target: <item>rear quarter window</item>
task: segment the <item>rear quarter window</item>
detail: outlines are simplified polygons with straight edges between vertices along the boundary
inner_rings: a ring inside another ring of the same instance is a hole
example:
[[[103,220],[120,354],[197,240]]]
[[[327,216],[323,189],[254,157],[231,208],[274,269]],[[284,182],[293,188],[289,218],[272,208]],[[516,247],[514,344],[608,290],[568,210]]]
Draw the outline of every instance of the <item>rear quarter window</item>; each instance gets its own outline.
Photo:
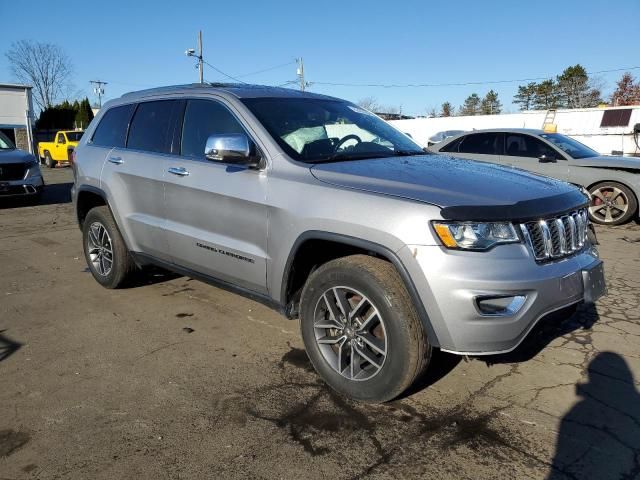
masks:
[[[100,121],[92,138],[92,144],[99,146],[112,147],[124,147],[126,139],[128,125],[134,105],[130,104],[111,108],[104,115]]]

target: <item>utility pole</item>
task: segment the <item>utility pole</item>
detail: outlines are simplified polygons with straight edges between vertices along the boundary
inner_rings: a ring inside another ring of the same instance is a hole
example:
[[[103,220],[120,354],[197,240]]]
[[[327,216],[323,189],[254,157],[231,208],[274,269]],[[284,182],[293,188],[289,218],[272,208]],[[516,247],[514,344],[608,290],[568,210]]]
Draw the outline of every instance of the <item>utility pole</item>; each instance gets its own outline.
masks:
[[[198,60],[199,78],[200,84],[204,84],[203,71],[203,62],[204,64],[203,57],[202,36],[202,32],[200,29],[198,36],[198,56],[193,48],[189,48],[185,51],[185,55],[189,57],[194,57]]]
[[[302,57],[296,59],[296,61],[298,65],[297,71],[297,75],[299,79],[300,86],[300,90],[304,92],[305,90],[306,84],[304,74],[304,66]]]
[[[98,80],[91,80],[90,83],[94,85],[94,93],[98,96],[99,102],[99,107],[100,109],[102,104],[101,102],[101,98],[104,93],[105,93],[104,88],[102,88],[103,85],[107,85],[107,82],[102,81]]]
[[[199,30],[198,40],[199,52],[198,58],[199,64],[199,76],[200,84],[204,84],[203,77],[203,57],[202,36],[202,32],[203,31]]]

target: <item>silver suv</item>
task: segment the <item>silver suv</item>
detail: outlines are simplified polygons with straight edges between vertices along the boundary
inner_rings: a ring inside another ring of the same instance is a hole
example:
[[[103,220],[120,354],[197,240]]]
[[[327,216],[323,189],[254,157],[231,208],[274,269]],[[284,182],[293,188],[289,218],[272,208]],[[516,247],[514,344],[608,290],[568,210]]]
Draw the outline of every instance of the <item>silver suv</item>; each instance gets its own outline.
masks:
[[[579,189],[560,181],[496,165],[428,154],[409,138],[373,114],[349,102],[326,96],[270,87],[220,84],[168,87],[128,94],[105,105],[90,125],[75,153],[73,199],[82,231],[86,260],[95,279],[106,288],[121,287],[136,268],[152,264],[247,294],[299,320],[307,353],[316,370],[333,389],[358,400],[375,402],[391,400],[406,390],[427,366],[434,348],[468,356],[513,351],[540,319],[550,313],[581,302],[592,302],[605,291],[602,264],[594,247],[586,210],[588,199]]]

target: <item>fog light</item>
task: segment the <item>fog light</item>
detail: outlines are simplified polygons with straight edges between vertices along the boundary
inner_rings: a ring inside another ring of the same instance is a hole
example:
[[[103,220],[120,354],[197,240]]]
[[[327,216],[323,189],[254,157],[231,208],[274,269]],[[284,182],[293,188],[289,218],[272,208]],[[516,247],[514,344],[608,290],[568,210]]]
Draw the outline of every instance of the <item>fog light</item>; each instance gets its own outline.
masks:
[[[479,311],[482,315],[499,316],[510,316],[516,314],[523,306],[526,300],[526,296],[520,295],[514,296],[485,296],[476,298],[476,304]]]

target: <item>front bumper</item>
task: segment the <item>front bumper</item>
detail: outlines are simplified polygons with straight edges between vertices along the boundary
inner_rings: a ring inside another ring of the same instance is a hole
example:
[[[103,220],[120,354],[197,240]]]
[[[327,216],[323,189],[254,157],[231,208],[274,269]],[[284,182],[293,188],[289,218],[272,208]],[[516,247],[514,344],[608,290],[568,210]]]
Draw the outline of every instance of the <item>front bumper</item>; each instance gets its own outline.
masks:
[[[592,302],[605,292],[604,277],[597,251],[590,245],[571,257],[545,264],[537,264],[524,244],[503,245],[486,252],[452,251],[439,246],[406,246],[399,253],[405,265],[411,264],[410,273],[424,305],[432,331],[435,336],[434,343],[443,350],[456,354],[485,355],[510,352],[517,347],[540,319],[552,312],[583,301]],[[479,298],[518,297],[514,310],[507,309],[499,314],[488,314],[479,308]]]
[[[6,197],[27,196],[37,195],[42,192],[44,185],[44,181],[41,175],[34,176],[24,179],[9,181],[0,180],[0,198]]]

